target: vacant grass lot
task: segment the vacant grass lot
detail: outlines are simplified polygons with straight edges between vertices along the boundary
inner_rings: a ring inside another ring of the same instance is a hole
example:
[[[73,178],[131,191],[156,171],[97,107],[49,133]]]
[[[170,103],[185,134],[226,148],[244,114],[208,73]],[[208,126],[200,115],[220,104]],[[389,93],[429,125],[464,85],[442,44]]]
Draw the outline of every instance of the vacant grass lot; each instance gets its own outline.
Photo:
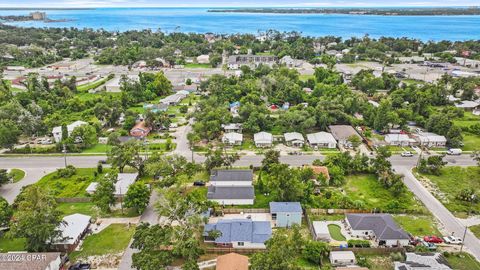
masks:
[[[480,239],[480,225],[477,225],[473,226],[469,227],[469,228],[476,237]]]
[[[95,182],[96,178],[94,174],[97,170],[93,168],[76,168],[76,174],[71,177],[67,178],[57,178],[57,173],[55,172],[49,174],[43,177],[36,185],[37,185],[52,192],[55,197],[60,198],[85,197],[88,195],[85,190],[91,182]],[[104,169],[105,174],[109,169]]]
[[[415,236],[431,236],[429,235],[442,236],[438,229],[434,221],[434,217],[428,216],[401,215],[394,215],[394,219],[397,223],[402,228],[409,233]]]
[[[445,196],[445,198],[441,200],[445,206],[455,215],[465,216],[469,211],[473,212],[480,213],[480,202],[474,203],[474,204],[457,199],[457,195],[464,189],[471,188],[476,191],[480,190],[480,167],[446,167],[441,170],[441,176],[431,175],[423,175],[432,181],[440,190]]]
[[[344,241],[346,240],[345,236],[341,233],[341,227],[335,224],[329,224],[328,227],[329,233],[333,240],[340,241]]]
[[[71,261],[76,261],[81,258],[85,258],[89,256],[94,256],[110,254],[116,254],[124,251],[131,239],[135,230],[134,226],[130,226],[129,228],[127,224],[111,224],[106,228],[98,234],[94,234],[86,237],[84,241],[80,251],[76,251],[71,253],[70,257]]]
[[[464,145],[462,148],[462,150],[467,151],[473,151],[480,150],[480,136],[472,134],[473,133],[464,132],[462,133],[463,137],[463,141]]]
[[[343,187],[348,197],[354,201],[358,200],[364,202],[366,209],[375,209],[388,210],[392,201],[397,201],[399,206],[398,209],[401,209],[413,211],[424,211],[424,206],[414,199],[414,195],[410,191],[406,190],[399,198],[395,198],[390,191],[384,188],[378,181],[375,175],[354,175],[352,176],[347,176],[346,184]]]
[[[447,256],[445,256],[452,269],[459,270],[480,270],[480,263],[473,258],[470,254],[466,253],[453,253],[455,254],[450,254]]]
[[[24,251],[25,249],[26,239],[24,238],[6,238],[5,236],[1,236],[3,237],[0,237],[0,253],[3,253],[17,251]]]
[[[112,147],[111,145],[103,144],[97,144],[92,147],[84,150],[83,151],[82,153],[105,153],[111,149]]]

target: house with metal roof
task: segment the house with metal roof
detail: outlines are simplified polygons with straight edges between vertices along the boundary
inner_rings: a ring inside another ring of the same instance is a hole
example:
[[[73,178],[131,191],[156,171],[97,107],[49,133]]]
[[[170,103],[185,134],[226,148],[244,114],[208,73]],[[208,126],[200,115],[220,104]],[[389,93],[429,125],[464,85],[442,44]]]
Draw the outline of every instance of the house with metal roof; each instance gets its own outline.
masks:
[[[316,132],[318,133],[307,134],[307,140],[310,146],[316,148],[336,148],[337,141],[336,140],[331,133],[325,132]]]
[[[225,133],[230,133],[234,132],[238,133],[242,133],[242,124],[240,123],[229,123],[231,124],[223,125],[222,124],[223,130],[224,128]]]
[[[210,185],[215,186],[251,186],[253,179],[253,171],[244,169],[231,169],[225,170],[221,169],[213,170],[210,176]]]
[[[261,148],[271,147],[273,143],[273,136],[271,133],[265,132],[254,133],[254,138],[255,146]]]
[[[89,123],[82,121],[75,121],[68,125],[67,126],[67,137],[70,136],[75,129],[75,128],[79,127],[83,125],[87,125]],[[59,142],[62,141],[63,134],[62,133],[62,126],[57,126],[52,129],[52,132],[55,142]]]
[[[445,136],[444,136],[429,132],[420,132],[420,133],[412,135],[416,141],[418,143],[422,146],[427,147],[445,147],[447,143],[447,140]]]
[[[352,236],[359,238],[367,238],[376,241],[379,245],[390,246],[401,246],[408,245],[410,239],[407,233],[397,225],[390,214],[347,214],[346,217],[347,229],[349,229]]]
[[[71,215],[65,216],[57,229],[61,231],[61,237],[52,243],[53,249],[57,251],[64,252],[70,252],[74,250],[88,230],[90,224],[91,216],[76,213]]]
[[[395,270],[425,270],[429,269],[434,270],[450,270],[452,269],[442,254],[438,253],[406,253],[406,259],[404,262],[396,261],[395,264]]]
[[[411,138],[406,134],[395,133],[393,134],[386,134],[384,140],[385,138],[385,142],[389,145],[400,146],[410,146],[416,143],[416,141],[412,138]]]
[[[351,148],[352,146],[350,139],[353,136],[358,137],[361,141],[362,139],[361,137],[353,127],[349,125],[330,125],[329,129],[336,141],[337,140],[338,141],[338,145],[347,148]]]
[[[221,205],[253,205],[255,196],[254,189],[253,185],[247,186],[224,186],[218,185],[220,186],[208,185],[207,199],[211,201],[215,201]]]
[[[303,211],[301,206],[299,202],[269,202],[270,209],[270,213],[272,216],[272,220],[274,221],[275,227],[290,227],[295,224],[301,225],[302,215]]]
[[[297,132],[288,132],[290,133],[285,133],[284,136],[285,143],[289,146],[297,147],[301,147],[304,145],[305,141],[305,140],[302,134]]]
[[[232,132],[228,132],[230,133],[225,133],[222,137],[222,141],[224,144],[232,146],[237,145],[241,145],[243,141],[243,135],[240,133]]]
[[[264,249],[266,241],[271,238],[272,232],[270,221],[253,221],[249,219],[221,219],[214,223],[205,224],[203,235],[205,242],[215,243],[215,245],[223,247],[242,248],[255,248]],[[219,231],[220,236],[213,238],[208,234],[212,231]]]

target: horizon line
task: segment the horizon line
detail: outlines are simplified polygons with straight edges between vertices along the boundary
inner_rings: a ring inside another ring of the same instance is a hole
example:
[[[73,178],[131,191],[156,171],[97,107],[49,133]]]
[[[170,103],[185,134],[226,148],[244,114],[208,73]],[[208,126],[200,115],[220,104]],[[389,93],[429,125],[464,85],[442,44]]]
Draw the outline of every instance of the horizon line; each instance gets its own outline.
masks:
[[[310,5],[299,6],[297,5],[276,5],[254,6],[237,6],[221,5],[217,6],[205,5],[206,6],[198,5],[173,5],[175,6],[168,5],[138,6],[139,5],[133,6],[76,6],[64,7],[42,6],[35,7],[19,6],[6,6],[0,5],[0,10],[5,9],[22,9],[26,10],[37,9],[55,9],[59,10],[76,9],[86,9],[109,8],[134,8],[138,9],[145,8],[233,8],[288,8],[310,9],[333,8],[472,8],[474,7],[479,8],[480,6],[456,5],[395,5],[375,6],[349,5],[351,6],[333,5],[320,6]]]

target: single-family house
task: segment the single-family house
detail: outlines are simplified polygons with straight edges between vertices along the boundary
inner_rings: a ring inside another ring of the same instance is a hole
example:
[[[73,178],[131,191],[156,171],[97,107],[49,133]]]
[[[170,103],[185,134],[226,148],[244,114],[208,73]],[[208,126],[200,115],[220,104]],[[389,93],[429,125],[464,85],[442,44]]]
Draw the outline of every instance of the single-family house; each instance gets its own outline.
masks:
[[[347,148],[351,148],[352,146],[350,139],[352,137],[358,137],[361,142],[362,138],[361,137],[353,127],[349,125],[330,125],[329,129],[333,136],[338,142],[339,146]]]
[[[57,240],[52,242],[52,246],[54,250],[61,252],[70,252],[74,250],[77,246],[83,237],[86,233],[90,225],[91,216],[76,213],[78,214],[69,215],[64,217],[61,224],[59,225],[58,229],[61,233],[61,236]]]
[[[452,269],[443,255],[439,253],[415,253],[407,252],[405,261],[396,261],[394,264],[395,270],[425,270],[429,269],[436,270],[450,270]]]
[[[475,101],[465,100],[464,100],[457,103],[455,103],[455,107],[463,109],[467,111],[472,111],[479,107],[480,107],[480,104]]]
[[[329,256],[330,262],[332,266],[346,266],[355,265],[356,263],[356,259],[355,254],[351,251],[331,251]]]
[[[337,142],[331,133],[325,132],[316,132],[318,133],[307,134],[307,140],[310,146],[314,148],[331,148],[329,149],[336,148],[336,146]]]
[[[254,142],[256,147],[262,148],[271,147],[273,143],[273,136],[271,133],[265,132],[254,133]]]
[[[288,132],[290,133],[285,133],[284,136],[285,143],[289,146],[299,147],[303,147],[305,140],[302,134],[297,132]]]
[[[147,136],[150,133],[151,129],[150,127],[147,127],[144,121],[140,121],[135,124],[135,126],[130,130],[130,134],[132,137],[139,138],[143,138]]]
[[[447,142],[447,140],[445,136],[444,136],[429,132],[420,132],[417,134],[413,134],[414,138],[421,146],[428,147],[445,147]]]
[[[288,54],[280,59],[280,64],[284,65],[289,68],[293,68],[300,67],[302,66],[303,62],[302,60],[294,59],[290,56]]]
[[[313,172],[313,176],[312,180],[313,180],[315,185],[319,185],[322,184],[318,182],[319,177],[321,177],[327,182],[325,183],[329,183],[330,177],[328,168],[325,166],[307,165],[306,167],[310,168]]]
[[[253,205],[255,196],[254,191],[254,187],[250,185],[251,186],[224,186],[218,185],[220,186],[208,185],[207,199],[211,201],[215,201],[221,205]]]
[[[229,254],[222,255],[217,257],[216,262],[216,270],[248,270],[249,268],[249,259],[247,256],[238,254],[236,253],[227,253]]]
[[[62,139],[63,135],[62,130],[62,126],[58,126],[53,128],[52,132],[55,142],[58,143],[63,140]],[[68,131],[67,138],[72,133],[74,129],[83,125],[87,125],[89,123],[82,121],[75,121],[68,125],[67,126],[67,133]]]
[[[176,105],[180,103],[183,99],[187,97],[188,93],[183,92],[181,92],[185,90],[181,90],[174,94],[168,96],[160,100],[160,104],[161,103],[168,105]]]
[[[2,253],[1,255],[2,259],[0,259],[0,269],[5,270],[60,270],[62,265],[61,252],[46,252],[42,253],[30,252],[9,252],[7,253]]]
[[[370,238],[376,241],[379,245],[390,246],[404,246],[409,244],[409,235],[397,225],[390,214],[347,214],[346,217],[347,228],[349,228],[352,236],[359,238]]]
[[[232,132],[228,132],[230,133],[224,133],[223,138],[222,136],[222,141],[224,144],[232,146],[237,145],[241,145],[243,141],[243,135],[240,133]]]
[[[270,213],[274,222],[275,227],[290,227],[295,224],[301,225],[302,215],[303,211],[301,206],[299,202],[269,202],[270,209]]]
[[[330,233],[328,227],[328,223],[324,221],[313,221],[312,224],[312,229],[313,239],[316,241],[322,241],[329,242],[331,239]]]
[[[160,103],[158,104],[144,104],[143,107],[146,110],[150,110],[154,113],[162,112],[166,112],[168,110],[169,106],[168,104]]]
[[[416,141],[412,138],[411,138],[406,134],[394,133],[389,134],[385,135],[385,141],[388,145],[401,146],[410,146],[416,143]]]
[[[209,55],[200,55],[196,58],[197,62],[197,63],[202,64],[206,64],[210,63],[210,60]]]
[[[241,169],[219,170],[213,170],[210,176],[210,185],[215,186],[251,186],[253,179],[253,174],[252,170]]]
[[[203,234],[205,242],[215,243],[216,246],[238,248],[247,248],[251,249],[255,248],[264,249],[266,241],[271,238],[272,232],[270,221],[254,221],[250,219],[221,219],[214,223],[210,223],[205,225]],[[208,233],[212,231],[218,231],[221,235],[219,237],[213,238]]]
[[[222,125],[222,126],[226,134],[227,133],[234,132],[238,133],[242,133],[242,124],[240,123],[230,123],[232,124]]]
[[[124,197],[128,190],[130,186],[131,185],[135,182],[138,177],[138,173],[119,173],[117,176],[117,180],[115,183],[115,188],[114,195],[117,199],[118,198]],[[90,183],[86,190],[87,194],[94,194],[96,191],[98,184],[98,182],[94,182]]]

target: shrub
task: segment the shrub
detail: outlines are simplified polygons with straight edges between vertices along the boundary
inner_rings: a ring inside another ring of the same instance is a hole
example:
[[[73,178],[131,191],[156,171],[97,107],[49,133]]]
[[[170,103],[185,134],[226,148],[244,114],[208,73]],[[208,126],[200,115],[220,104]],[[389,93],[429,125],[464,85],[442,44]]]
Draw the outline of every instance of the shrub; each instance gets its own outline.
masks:
[[[354,247],[367,248],[371,246],[371,245],[370,241],[366,240],[354,239],[352,239],[347,241],[348,247]]]
[[[56,174],[56,178],[69,178],[76,174],[76,169],[74,166],[70,165],[69,165],[65,168],[57,169]]]

